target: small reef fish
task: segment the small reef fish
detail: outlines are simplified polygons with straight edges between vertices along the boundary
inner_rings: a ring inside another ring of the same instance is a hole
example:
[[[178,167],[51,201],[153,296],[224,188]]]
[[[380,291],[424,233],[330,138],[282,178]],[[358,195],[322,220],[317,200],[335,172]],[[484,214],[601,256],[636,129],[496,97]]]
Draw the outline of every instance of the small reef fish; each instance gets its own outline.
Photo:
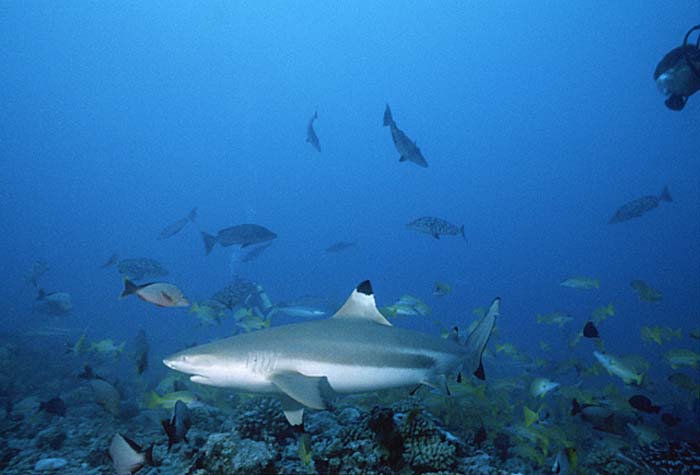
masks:
[[[682,332],[681,328],[674,330],[669,327],[651,326],[653,327],[645,326],[640,329],[642,342],[649,343],[652,342],[661,345],[675,338],[680,339],[682,338]]]
[[[606,306],[601,306],[596,308],[591,314],[591,319],[595,325],[599,325],[606,319],[615,315],[614,305],[611,303]]]
[[[583,290],[600,289],[600,281],[589,277],[581,276],[575,276],[561,281],[559,285],[565,287],[574,289]]]
[[[217,243],[223,247],[227,247],[237,245],[243,248],[251,245],[269,241],[277,238],[276,234],[265,227],[255,224],[240,224],[221,229],[216,235],[212,235],[205,232],[200,232],[205,246],[206,255],[209,255],[214,247]]]
[[[65,402],[59,397],[55,397],[45,402],[40,402],[39,411],[44,411],[50,414],[55,415],[62,417],[65,417],[67,408]]]
[[[34,311],[55,316],[63,316],[69,314],[73,308],[72,298],[70,294],[66,292],[53,292],[47,293],[42,289],[38,289],[38,293],[34,307]]]
[[[697,369],[700,362],[700,354],[688,349],[675,349],[667,351],[664,355],[664,357],[674,370],[680,368],[678,367],[686,366]]]
[[[125,341],[118,345],[111,339],[105,339],[90,343],[89,351],[97,353],[103,355],[111,357],[121,355],[124,350],[125,346]]]
[[[534,397],[544,397],[547,393],[556,388],[560,386],[560,383],[555,382],[545,378],[537,378],[532,381],[530,388],[530,394]]]
[[[148,394],[146,401],[146,407],[150,409],[156,408],[173,409],[178,401],[183,403],[188,406],[198,400],[196,395],[190,391],[184,390],[180,391],[174,391],[161,396],[154,391]]]
[[[673,202],[672,198],[669,192],[668,187],[664,187],[659,196],[647,195],[627,203],[618,209],[608,222],[612,224],[618,223],[641,217],[642,215],[655,208],[662,202]]]
[[[661,292],[651,287],[645,282],[641,280],[633,280],[630,285],[637,293],[641,301],[648,302],[656,302],[661,301],[663,297]]]
[[[452,235],[456,236],[461,235],[466,242],[464,224],[459,227],[443,219],[435,217],[421,217],[406,224],[407,228],[412,230],[430,235],[436,239],[439,239],[441,235]]]
[[[572,317],[564,312],[557,311],[549,314],[542,315],[538,314],[536,318],[537,323],[542,324],[553,325],[557,325],[561,328],[566,324],[573,321],[573,317]]]
[[[387,103],[385,110],[383,120],[383,125],[390,127],[392,139],[396,149],[400,155],[399,162],[410,161],[421,167],[426,168],[428,164],[417,145],[415,141],[410,140],[406,134],[397,126],[393,118],[389,105]]]
[[[131,258],[120,260],[117,264],[117,270],[122,276],[122,277],[133,281],[140,280],[147,278],[157,278],[168,274],[168,270],[159,262],[153,259],[147,258]]]
[[[137,295],[141,299],[160,307],[186,307],[190,305],[180,289],[172,284],[161,282],[157,282],[138,285],[127,279],[124,280],[125,287],[119,298],[121,299],[133,294]]]
[[[318,137],[314,129],[313,125],[314,121],[318,119],[317,110],[314,114],[310,119],[307,126],[307,131],[306,142],[311,144],[320,154],[321,151],[320,142]]]
[[[185,216],[181,218],[169,225],[164,228],[160,233],[157,240],[164,240],[170,238],[178,233],[190,222],[194,223],[197,215],[197,207],[195,207]]]
[[[225,311],[226,307],[221,303],[216,300],[211,299],[207,299],[200,302],[194,302],[190,308],[188,313],[194,313],[197,319],[203,324],[208,325],[219,324],[226,315]]]
[[[648,413],[653,414],[658,414],[660,411],[660,406],[653,405],[651,401],[648,397],[641,395],[634,395],[627,400],[630,406],[639,411]]]
[[[233,316],[237,326],[241,328],[246,332],[249,332],[266,328],[269,328],[271,324],[271,315],[264,317],[254,310],[253,308],[248,307],[246,308],[241,308],[236,311]]]
[[[399,316],[427,316],[431,311],[430,307],[421,300],[416,297],[409,295],[403,295],[398,301],[391,305],[379,309],[382,314],[390,318],[393,318]]]
[[[626,384],[631,384],[642,385],[643,373],[639,371],[632,365],[620,358],[612,355],[594,351],[593,353],[595,357],[608,372],[610,374],[619,377]]]
[[[325,252],[330,253],[335,253],[347,250],[356,246],[358,241],[339,241],[329,246],[325,250]]]
[[[444,282],[438,281],[436,281],[433,288],[433,295],[439,297],[444,296],[450,293],[452,289],[452,287],[448,284]]]
[[[111,414],[116,417],[120,414],[121,397],[119,392],[112,383],[100,378],[95,378],[88,381],[93,391],[95,402]]]

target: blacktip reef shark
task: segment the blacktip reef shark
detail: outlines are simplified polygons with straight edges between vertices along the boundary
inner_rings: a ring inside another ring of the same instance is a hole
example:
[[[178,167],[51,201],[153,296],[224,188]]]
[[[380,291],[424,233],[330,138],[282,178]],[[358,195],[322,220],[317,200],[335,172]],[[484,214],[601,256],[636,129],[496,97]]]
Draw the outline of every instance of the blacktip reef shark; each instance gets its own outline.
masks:
[[[464,341],[460,342],[455,333],[448,339],[392,326],[377,309],[370,281],[365,281],[357,286],[343,306],[329,319],[310,321],[269,328],[228,338],[181,351],[162,360],[167,367],[191,375],[190,380],[196,383],[251,392],[276,394],[280,398],[285,416],[292,426],[301,424],[304,408],[325,409],[327,400],[334,395],[371,391],[397,387],[424,385],[448,393],[445,376],[470,371],[479,379],[485,379],[482,355],[499,313],[500,299],[496,298],[485,315]]]

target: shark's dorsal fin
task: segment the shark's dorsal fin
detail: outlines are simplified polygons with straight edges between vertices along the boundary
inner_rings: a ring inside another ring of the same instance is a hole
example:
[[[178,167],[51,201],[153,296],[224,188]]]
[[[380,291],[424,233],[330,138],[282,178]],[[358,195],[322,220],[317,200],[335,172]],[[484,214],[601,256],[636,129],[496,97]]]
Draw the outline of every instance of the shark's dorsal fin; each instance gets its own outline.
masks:
[[[331,318],[344,319],[353,319],[365,321],[370,321],[384,325],[391,326],[391,324],[379,311],[376,306],[372,288],[370,281],[366,280],[358,285],[344,304]]]

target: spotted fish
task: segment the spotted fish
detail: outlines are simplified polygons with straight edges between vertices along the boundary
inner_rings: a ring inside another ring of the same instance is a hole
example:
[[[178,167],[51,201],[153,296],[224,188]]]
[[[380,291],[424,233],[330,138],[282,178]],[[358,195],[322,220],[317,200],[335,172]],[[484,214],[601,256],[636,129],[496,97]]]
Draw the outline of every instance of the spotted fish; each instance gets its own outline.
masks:
[[[618,209],[608,222],[611,224],[627,221],[639,217],[658,206],[662,201],[671,202],[673,201],[667,186],[664,188],[659,196],[647,195],[627,203]]]
[[[440,235],[461,235],[466,240],[464,229],[464,224],[459,227],[449,222],[439,218],[433,217],[422,217],[406,224],[406,227],[415,231],[425,233],[430,235],[439,240]]]

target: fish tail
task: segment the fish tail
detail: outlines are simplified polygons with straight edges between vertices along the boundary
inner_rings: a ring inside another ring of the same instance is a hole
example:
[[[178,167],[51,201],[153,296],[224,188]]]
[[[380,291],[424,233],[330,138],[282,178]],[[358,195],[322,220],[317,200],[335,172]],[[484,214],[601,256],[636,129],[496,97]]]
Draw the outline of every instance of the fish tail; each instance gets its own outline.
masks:
[[[582,412],[582,407],[579,403],[575,397],[572,401],[572,404],[571,415],[574,416],[579,413]]]
[[[214,236],[207,233],[203,231],[200,231],[205,247],[206,256],[207,255],[209,255],[217,241],[217,236]]]
[[[176,436],[174,427],[168,419],[161,420],[161,424],[168,438],[168,451],[170,450],[175,441]]]
[[[383,126],[391,126],[395,123],[394,122],[390,108],[388,104],[386,104],[386,107],[383,118]]]
[[[668,189],[668,186],[665,186],[662,191],[659,197],[659,200],[662,201],[672,202],[673,200]]]
[[[316,119],[318,119],[318,117],[317,110],[316,110],[313,117],[314,121]]]
[[[460,229],[460,233],[463,238],[465,241],[466,243],[466,238],[465,234],[464,225],[461,225]]]
[[[161,399],[159,395],[155,391],[151,391],[147,396],[146,401],[146,407],[150,409],[156,408],[159,404]]]
[[[40,300],[44,299],[46,297],[46,293],[42,288],[38,288],[38,291],[36,299],[37,301]]]
[[[496,319],[500,313],[500,299],[498,296],[492,303],[487,313],[477,324],[473,331],[470,333],[465,342],[466,350],[466,359],[464,366],[480,380],[485,380],[485,374],[482,361],[482,356],[486,345],[494,328]]]
[[[139,287],[130,280],[127,278],[124,279],[124,289],[118,298],[122,299],[137,292],[139,288]]]
[[[192,222],[195,222],[197,215],[197,213],[198,207],[194,207],[190,212],[188,215],[188,219]]]

